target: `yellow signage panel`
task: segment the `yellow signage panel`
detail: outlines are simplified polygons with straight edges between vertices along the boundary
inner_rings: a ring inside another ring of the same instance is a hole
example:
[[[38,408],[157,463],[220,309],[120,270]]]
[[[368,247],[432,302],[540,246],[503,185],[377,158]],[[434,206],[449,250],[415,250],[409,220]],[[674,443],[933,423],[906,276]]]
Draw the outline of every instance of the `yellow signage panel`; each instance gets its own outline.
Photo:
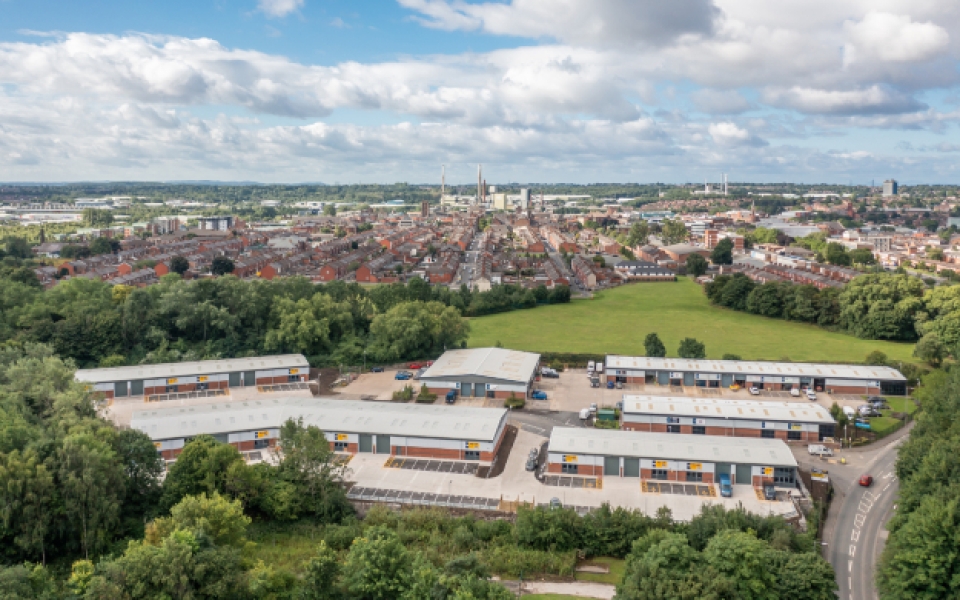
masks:
[[[289,369],[289,374],[296,375],[294,374],[299,374],[299,369],[295,368],[291,368],[293,369]]]
[[[168,378],[167,380],[167,384],[170,385],[176,384],[178,382],[178,378]]]
[[[702,463],[696,462],[691,462],[687,463],[687,470],[692,471],[698,471],[702,470]]]
[[[479,450],[480,448],[480,443],[476,442],[467,442],[465,447],[469,450]]]
[[[348,441],[348,434],[335,434],[335,441]]]
[[[664,460],[656,460],[658,461],[654,461],[654,467],[658,469],[664,469],[668,467],[668,461]]]
[[[162,446],[162,443],[160,442],[154,442],[154,445],[156,449],[160,450]]]
[[[762,475],[765,476],[773,476],[774,471],[773,467],[762,467]]]
[[[254,434],[256,439],[261,439],[269,437],[269,431],[258,431]]]
[[[578,459],[577,455],[563,455],[562,459],[564,463],[573,463],[577,462]]]
[[[788,428],[792,431],[802,431],[803,425],[800,423],[791,423]]]
[[[199,376],[198,378],[198,382],[207,382],[208,380],[208,376]]]

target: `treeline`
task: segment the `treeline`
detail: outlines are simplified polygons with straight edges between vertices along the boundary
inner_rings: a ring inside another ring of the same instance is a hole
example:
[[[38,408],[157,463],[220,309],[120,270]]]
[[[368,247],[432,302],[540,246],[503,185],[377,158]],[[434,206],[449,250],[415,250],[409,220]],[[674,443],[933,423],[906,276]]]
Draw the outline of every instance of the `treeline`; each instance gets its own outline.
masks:
[[[954,365],[947,370],[936,370],[926,376],[915,395],[923,407],[907,440],[899,449],[896,472],[900,485],[895,514],[888,526],[890,535],[881,558],[878,582],[882,597],[894,599],[935,598],[956,598],[960,579],[960,458],[960,370]]]
[[[743,274],[717,276],[705,286],[705,292],[712,303],[732,309],[770,317],[810,323],[847,332],[864,339],[915,341],[921,338],[940,347],[941,353],[953,353],[960,343],[960,286],[940,286],[929,290],[920,279],[903,274],[874,273],[858,276],[841,289],[831,288],[819,290],[813,286],[780,282],[756,283]]]
[[[496,286],[485,292],[431,286],[416,277],[408,283],[367,288],[339,281],[317,285],[302,277],[247,281],[228,276],[184,282],[178,275],[165,275],[158,284],[139,289],[80,278],[69,279],[44,292],[39,286],[27,260],[7,255],[0,263],[0,343],[49,343],[60,357],[73,359],[81,367],[167,362],[294,352],[307,354],[314,366],[360,364],[363,360],[387,362],[437,356],[446,349],[463,346],[470,332],[464,315],[479,315],[532,307],[546,303],[569,302],[570,294],[567,287],[527,289],[516,286]]]

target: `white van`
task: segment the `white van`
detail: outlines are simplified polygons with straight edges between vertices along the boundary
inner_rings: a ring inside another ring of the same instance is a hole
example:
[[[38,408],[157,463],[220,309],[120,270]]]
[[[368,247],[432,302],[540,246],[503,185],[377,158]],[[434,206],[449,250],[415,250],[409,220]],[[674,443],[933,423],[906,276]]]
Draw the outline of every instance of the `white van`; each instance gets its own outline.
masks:
[[[813,455],[826,456],[833,456],[833,450],[824,445],[809,445],[808,450],[809,454]]]
[[[587,370],[588,374],[593,373],[595,365],[594,361],[590,360],[587,364]]]
[[[857,413],[856,412],[853,408],[848,406],[844,406],[842,409],[844,414],[849,418],[847,419],[854,419]]]
[[[580,410],[579,417],[580,419],[585,421],[589,419],[591,417],[591,413],[590,409],[586,408]]]

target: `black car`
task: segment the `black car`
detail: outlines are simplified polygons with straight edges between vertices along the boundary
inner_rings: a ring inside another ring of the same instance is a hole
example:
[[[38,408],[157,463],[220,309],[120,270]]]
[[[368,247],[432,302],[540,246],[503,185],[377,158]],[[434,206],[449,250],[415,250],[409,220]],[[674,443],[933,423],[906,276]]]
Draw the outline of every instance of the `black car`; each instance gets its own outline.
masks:
[[[375,366],[370,368],[371,372],[377,373],[384,372],[384,367],[380,366]]]
[[[776,491],[775,487],[771,484],[765,484],[763,488],[764,499],[769,501],[776,500]]]

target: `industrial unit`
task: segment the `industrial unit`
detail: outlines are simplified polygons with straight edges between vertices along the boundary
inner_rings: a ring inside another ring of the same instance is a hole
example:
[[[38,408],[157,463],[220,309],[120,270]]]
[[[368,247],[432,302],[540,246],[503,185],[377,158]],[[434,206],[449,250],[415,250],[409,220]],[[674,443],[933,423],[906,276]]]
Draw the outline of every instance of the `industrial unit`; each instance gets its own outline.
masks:
[[[500,348],[478,348],[447,351],[430,367],[420,376],[420,381],[428,387],[431,392],[442,395],[448,393],[451,389],[457,390],[460,396],[470,397],[506,398],[512,395],[526,398],[537,375],[540,355],[532,353]]]
[[[727,387],[735,383],[741,386],[772,390],[787,390],[797,388],[834,393],[906,395],[906,378],[897,370],[884,366],[799,363],[644,357],[632,357],[612,355],[606,357],[606,379],[627,383],[642,383],[664,385],[708,387]]]
[[[818,442],[834,437],[836,424],[828,410],[816,403],[719,399],[714,398],[670,397],[624,395],[622,406],[622,429],[652,432],[782,439],[786,441],[809,442]]]
[[[131,396],[143,396],[209,390],[224,390],[234,387],[254,386],[307,381],[310,367],[306,358],[300,354],[143,365],[77,370],[75,376],[76,381],[88,384],[93,390],[101,392],[108,398],[117,398]]]
[[[207,433],[222,442],[233,444],[242,452],[272,448],[278,441],[280,427],[289,419],[302,419],[305,426],[315,426],[323,431],[334,451],[348,453],[373,453],[389,455],[472,461],[489,464],[499,449],[506,426],[506,409],[335,400],[318,398],[279,398],[144,410],[133,412],[131,427],[148,434],[165,460],[173,460],[192,437]]]
[[[553,427],[548,448],[548,472],[603,477],[634,477],[647,480],[706,483],[717,483],[718,474],[730,473],[732,483],[759,486],[770,484],[786,488],[796,488],[797,463],[788,446],[782,440],[713,436],[694,437],[660,433],[564,427]]]

